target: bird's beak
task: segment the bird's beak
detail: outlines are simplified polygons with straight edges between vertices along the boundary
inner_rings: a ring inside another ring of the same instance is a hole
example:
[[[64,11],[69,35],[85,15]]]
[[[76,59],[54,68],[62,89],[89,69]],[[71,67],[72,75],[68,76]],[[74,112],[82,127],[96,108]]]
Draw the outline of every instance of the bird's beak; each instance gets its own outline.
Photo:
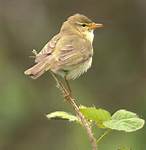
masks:
[[[103,24],[97,23],[91,23],[90,25],[89,23],[89,28],[93,30],[97,28],[99,28],[103,27]]]

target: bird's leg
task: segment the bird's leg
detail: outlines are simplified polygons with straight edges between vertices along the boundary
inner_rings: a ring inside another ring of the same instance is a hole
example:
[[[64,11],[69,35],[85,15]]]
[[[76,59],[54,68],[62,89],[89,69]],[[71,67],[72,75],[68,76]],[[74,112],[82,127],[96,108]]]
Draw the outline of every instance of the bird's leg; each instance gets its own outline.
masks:
[[[72,94],[71,88],[69,83],[66,77],[66,75],[64,78],[66,85],[68,89],[68,93],[70,97]]]
[[[51,70],[50,72],[52,76],[55,80],[57,84],[57,86],[61,91],[63,93],[64,99],[68,100],[70,95],[68,90],[66,89],[64,85],[57,77]]]

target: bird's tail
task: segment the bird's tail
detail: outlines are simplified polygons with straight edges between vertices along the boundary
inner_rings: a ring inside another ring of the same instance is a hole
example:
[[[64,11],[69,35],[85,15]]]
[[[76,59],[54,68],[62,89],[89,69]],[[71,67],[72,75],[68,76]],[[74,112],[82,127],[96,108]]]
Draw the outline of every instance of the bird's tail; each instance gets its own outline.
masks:
[[[29,76],[34,79],[36,79],[42,75],[45,71],[49,70],[49,67],[48,62],[44,61],[40,62],[28,69],[24,72],[24,74]]]

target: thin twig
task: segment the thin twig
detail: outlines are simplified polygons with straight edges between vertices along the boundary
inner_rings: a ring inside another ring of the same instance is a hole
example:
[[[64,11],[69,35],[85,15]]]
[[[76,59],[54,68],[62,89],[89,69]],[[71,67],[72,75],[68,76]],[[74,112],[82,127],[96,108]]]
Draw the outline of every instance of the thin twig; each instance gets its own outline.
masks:
[[[110,129],[106,130],[97,140],[97,144],[108,134],[110,134],[108,133],[112,130]]]
[[[65,87],[61,81],[59,81],[59,80],[54,73],[51,72],[51,74],[57,83],[58,88],[59,88],[64,96],[64,97],[72,106],[81,122],[83,127],[85,128],[91,144],[92,146],[92,150],[97,150],[97,145],[96,140],[93,134],[92,129],[89,122],[88,121],[80,111],[79,107],[76,103],[74,98],[71,96],[69,92]]]

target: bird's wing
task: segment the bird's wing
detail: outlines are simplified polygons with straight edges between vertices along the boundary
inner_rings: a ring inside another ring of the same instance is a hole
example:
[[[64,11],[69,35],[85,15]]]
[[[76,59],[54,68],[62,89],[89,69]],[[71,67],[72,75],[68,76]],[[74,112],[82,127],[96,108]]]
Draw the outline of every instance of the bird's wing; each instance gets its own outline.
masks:
[[[69,35],[61,38],[57,44],[56,49],[60,49],[58,54],[57,52],[55,58],[58,60],[57,67],[62,68],[69,68],[77,65],[83,62],[84,62],[90,58],[88,57],[91,57],[93,52],[92,51],[92,44],[88,41],[78,36],[74,35],[70,36]]]
[[[48,56],[51,55],[54,50],[57,43],[61,36],[62,35],[58,34],[52,38],[43,48],[38,54],[36,54],[35,62],[37,63],[41,61]]]

